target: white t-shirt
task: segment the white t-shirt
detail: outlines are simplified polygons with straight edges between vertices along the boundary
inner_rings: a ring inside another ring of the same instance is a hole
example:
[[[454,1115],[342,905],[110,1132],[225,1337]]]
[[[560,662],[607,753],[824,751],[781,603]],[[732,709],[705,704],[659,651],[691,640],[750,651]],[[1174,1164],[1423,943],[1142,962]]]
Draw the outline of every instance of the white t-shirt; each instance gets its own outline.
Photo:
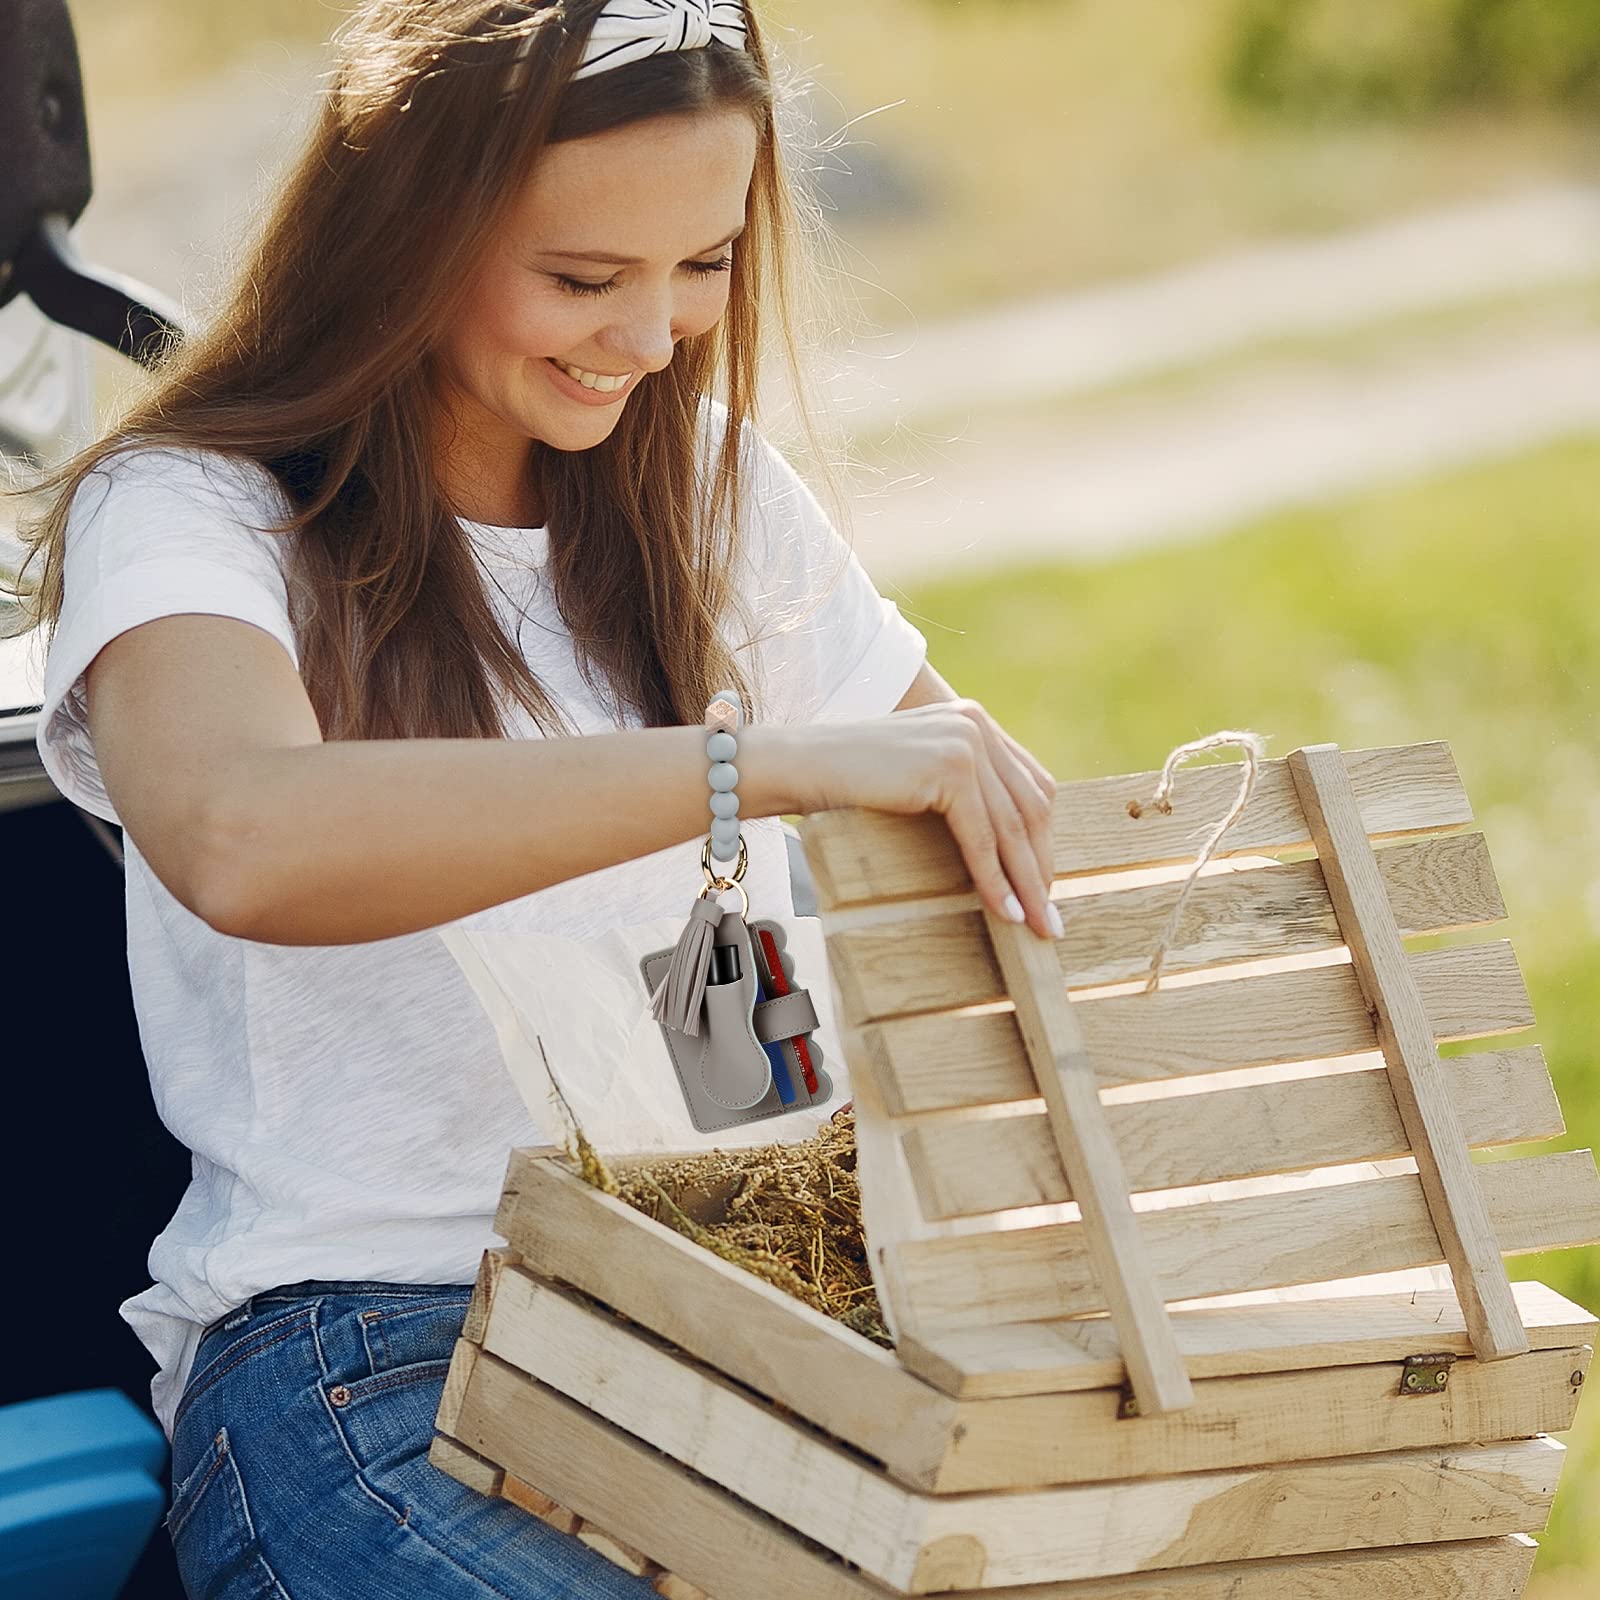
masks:
[[[510,1149],[552,1137],[531,1120],[505,1069],[493,1026],[436,929],[351,946],[285,946],[222,935],[172,897],[125,829],[127,936],[132,995],[158,1115],[192,1153],[191,1185],[147,1258],[154,1284],[119,1309],[158,1363],[151,1400],[167,1434],[202,1330],[255,1292],[304,1278],[469,1284],[488,1245]],[[251,530],[284,504],[276,480],[257,464],[210,451],[148,446],[86,478],[68,512],[64,611],[47,653],[37,745],[48,774],[70,799],[106,821],[120,822],[101,782],[88,732],[82,673],[115,635],[166,613],[231,615],[266,630],[299,665],[275,536]],[[748,580],[765,605],[790,602],[849,557],[835,588],[805,627],[763,642],[745,657],[768,694],[768,720],[799,723],[888,713],[920,671],[926,640],[874,586],[783,454],[751,428],[757,446],[747,490]],[[683,914],[701,880],[699,838],[563,882],[443,926],[589,937],[622,923]],[[548,532],[466,523],[502,617],[533,671],[585,735],[619,726],[582,681],[568,634],[542,576]],[[793,916],[786,846],[779,819],[745,819],[751,916]],[[806,1137],[818,1121],[794,1112],[758,1130],[762,1139]],[[519,737],[543,737],[518,708]]]

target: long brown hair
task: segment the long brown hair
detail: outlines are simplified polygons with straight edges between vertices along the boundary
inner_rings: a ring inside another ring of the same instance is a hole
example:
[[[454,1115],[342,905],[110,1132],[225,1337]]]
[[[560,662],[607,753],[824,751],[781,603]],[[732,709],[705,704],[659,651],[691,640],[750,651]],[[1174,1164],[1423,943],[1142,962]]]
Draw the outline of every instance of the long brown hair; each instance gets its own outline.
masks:
[[[63,557],[69,504],[83,478],[110,455],[146,444],[206,447],[255,461],[279,482],[292,514],[263,531],[290,536],[285,565],[302,677],[325,738],[502,737],[511,698],[548,734],[566,731],[563,718],[498,622],[470,546],[437,476],[430,344],[450,321],[499,217],[545,146],[668,114],[737,107],[752,116],[759,136],[744,233],[735,247],[727,311],[712,330],[681,340],[670,365],[640,382],[607,440],[587,450],[563,453],[531,440],[530,459],[550,528],[548,576],[590,686],[650,727],[698,721],[716,688],[736,684],[759,719],[756,689],[718,627],[726,613],[751,620],[731,574],[741,554],[741,440],[754,413],[764,300],[774,303],[798,420],[813,447],[820,437],[802,396],[799,314],[820,301],[818,260],[797,248],[828,237],[803,167],[790,161],[769,51],[747,3],[748,50],[721,45],[671,51],[571,81],[602,0],[571,0],[537,9],[475,0],[365,0],[334,32],[335,62],[313,131],[282,182],[212,321],[169,354],[109,433],[21,492],[48,496],[43,518],[21,522],[25,569],[42,554],[39,583],[17,591],[34,627],[57,627],[63,602]],[[721,374],[728,422],[713,463],[699,461],[700,414]]]

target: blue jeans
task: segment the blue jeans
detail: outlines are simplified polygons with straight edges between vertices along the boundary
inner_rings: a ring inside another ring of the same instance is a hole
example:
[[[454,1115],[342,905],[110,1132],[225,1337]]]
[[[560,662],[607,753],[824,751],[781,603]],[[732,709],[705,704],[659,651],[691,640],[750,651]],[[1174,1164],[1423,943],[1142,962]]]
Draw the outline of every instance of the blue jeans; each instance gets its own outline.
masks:
[[[172,1446],[172,1502],[166,1523],[188,1600],[559,1600],[643,1600],[656,1594],[648,1580],[627,1574],[586,1545],[505,1501],[480,1495],[432,1465],[426,1458],[446,1372],[472,1291],[471,1286],[304,1280],[259,1294],[205,1330],[176,1413]]]

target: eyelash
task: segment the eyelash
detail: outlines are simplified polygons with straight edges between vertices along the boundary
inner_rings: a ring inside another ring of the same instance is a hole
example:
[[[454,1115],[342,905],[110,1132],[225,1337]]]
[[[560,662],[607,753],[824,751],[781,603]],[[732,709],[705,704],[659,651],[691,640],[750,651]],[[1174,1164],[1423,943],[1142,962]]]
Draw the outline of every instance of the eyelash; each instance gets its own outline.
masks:
[[[557,274],[555,278],[558,284],[568,292],[577,295],[602,295],[612,291],[617,283],[615,279],[599,284],[594,284]],[[683,265],[697,276],[709,276],[716,273],[731,271],[732,259],[731,253],[715,263],[697,262],[687,262]]]

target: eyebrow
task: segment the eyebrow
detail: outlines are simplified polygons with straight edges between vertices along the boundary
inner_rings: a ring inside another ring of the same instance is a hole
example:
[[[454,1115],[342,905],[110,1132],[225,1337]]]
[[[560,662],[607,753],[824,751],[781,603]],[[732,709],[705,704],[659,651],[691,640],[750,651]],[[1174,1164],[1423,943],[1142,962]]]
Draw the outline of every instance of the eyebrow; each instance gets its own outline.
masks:
[[[641,259],[594,251],[540,251],[539,255],[555,259],[589,261],[626,266],[647,264]],[[745,230],[746,224],[742,223],[722,240],[697,253],[703,255],[712,250],[720,249],[737,239]]]

